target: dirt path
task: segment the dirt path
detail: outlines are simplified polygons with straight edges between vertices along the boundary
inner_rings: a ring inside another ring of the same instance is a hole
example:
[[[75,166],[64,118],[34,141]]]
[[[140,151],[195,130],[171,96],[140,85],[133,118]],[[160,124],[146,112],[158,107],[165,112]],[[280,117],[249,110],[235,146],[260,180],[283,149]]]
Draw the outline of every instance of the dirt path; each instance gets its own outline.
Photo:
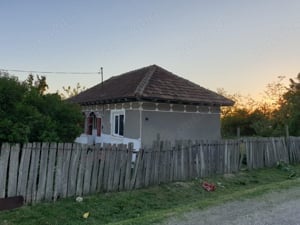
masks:
[[[229,202],[218,206],[209,208],[205,210],[196,210],[185,214],[178,218],[171,218],[163,224],[168,225],[300,225],[300,187],[290,189],[266,194],[257,198],[240,201]]]

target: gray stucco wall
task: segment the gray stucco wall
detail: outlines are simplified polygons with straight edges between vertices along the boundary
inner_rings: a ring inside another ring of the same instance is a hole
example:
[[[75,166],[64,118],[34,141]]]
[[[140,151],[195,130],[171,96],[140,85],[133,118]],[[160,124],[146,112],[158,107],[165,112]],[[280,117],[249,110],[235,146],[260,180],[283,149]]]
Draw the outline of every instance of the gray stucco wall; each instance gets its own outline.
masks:
[[[104,115],[102,121],[102,132],[106,134],[110,134],[111,132],[110,117],[110,110],[108,111],[104,111]]]
[[[140,112],[137,110],[126,110],[125,113],[125,122],[124,137],[129,138],[135,139],[139,139],[140,137]]]
[[[173,142],[178,139],[200,140],[201,139],[217,139],[221,138],[220,131],[220,115],[218,114],[182,113],[184,112],[164,112],[146,111],[142,111],[142,146],[152,146],[153,140],[155,140],[158,133],[159,133],[162,140],[169,140]]]

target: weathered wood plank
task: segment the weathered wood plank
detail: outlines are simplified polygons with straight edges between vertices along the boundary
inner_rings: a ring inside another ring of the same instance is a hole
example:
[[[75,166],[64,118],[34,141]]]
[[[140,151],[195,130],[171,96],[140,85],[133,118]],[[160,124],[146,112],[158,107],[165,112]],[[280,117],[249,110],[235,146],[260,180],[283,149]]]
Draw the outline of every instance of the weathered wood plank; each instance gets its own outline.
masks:
[[[45,199],[47,200],[51,200],[53,199],[54,191],[54,183],[55,169],[55,165],[57,149],[57,144],[55,143],[51,143],[49,149],[49,155],[47,173],[46,188],[46,192]]]
[[[122,145],[118,145],[116,150],[115,163],[114,173],[113,180],[112,189],[113,191],[117,191],[119,189],[120,177],[121,162],[121,158],[122,152],[121,153]]]
[[[203,142],[202,142],[199,147],[200,164],[200,177],[202,178],[206,176],[206,172],[205,170],[206,166],[205,162],[206,162],[205,158],[204,149]]]
[[[151,163],[152,153],[154,152],[152,152],[147,149],[145,149],[144,158],[145,156],[145,185],[146,187],[149,186],[151,181],[150,182],[151,171],[152,167],[151,169]]]
[[[70,196],[74,196],[76,193],[77,179],[79,167],[79,161],[82,149],[81,148],[81,144],[75,143],[77,144],[73,144],[73,145],[70,158],[70,167],[68,179],[68,189],[67,194],[70,198]]]
[[[83,193],[84,178],[86,166],[87,161],[88,147],[86,146],[81,146],[80,154],[81,152],[81,154],[79,162],[79,166],[77,178],[76,187],[76,194],[77,196],[81,196]]]
[[[127,152],[127,146],[125,145],[121,145],[120,158],[121,162],[120,163],[120,174],[119,191],[124,190],[125,184],[126,168]]]
[[[56,162],[55,173],[54,196],[54,201],[55,201],[62,196],[63,190],[62,192],[63,188],[62,180],[63,174],[64,154],[63,148],[64,148],[62,143],[58,144],[58,148]]]
[[[26,198],[26,202],[34,202],[36,201],[37,185],[38,174],[39,162],[40,158],[41,144],[39,143],[33,143],[32,150],[30,167],[28,184]]]
[[[99,158],[100,162],[98,175],[97,182],[97,191],[100,191],[104,189],[104,173],[105,165],[106,151],[102,148],[99,152]]]
[[[109,163],[108,176],[108,180],[107,191],[112,191],[113,189],[113,184],[115,172],[115,163],[117,151],[116,150],[116,145],[113,145],[111,151]]]
[[[32,144],[25,144],[21,152],[21,160],[18,175],[18,182],[17,195],[20,196],[26,197],[27,186],[28,180],[28,176],[30,168],[29,166],[31,155]]]
[[[63,147],[63,161],[62,174],[61,181],[62,187],[61,185],[62,191],[62,196],[63,198],[67,197],[68,189],[68,183],[69,173],[70,161],[72,149],[72,143],[65,143]]]
[[[93,165],[94,159],[94,150],[91,148],[90,147],[87,151],[87,156],[86,158],[84,178],[83,190],[83,194],[85,195],[89,193],[90,193],[91,182],[92,172]]]
[[[108,170],[110,170],[111,158],[112,150],[112,146],[110,145],[104,145],[105,157],[104,169],[103,180],[103,190],[106,191],[108,190],[109,183],[108,179],[110,171]]]
[[[145,151],[146,150],[142,149],[142,153],[140,162],[139,167],[137,172],[136,181],[136,188],[140,188],[144,186],[145,180]]]
[[[7,188],[8,188],[7,192],[7,196],[10,197],[16,196],[17,192],[18,173],[19,165],[19,158],[20,148],[19,144],[18,144],[11,146],[11,150],[9,164],[8,180],[8,184]]]
[[[98,144],[97,146],[96,144],[93,150],[93,157],[92,161],[93,165],[92,171],[91,182],[90,192],[93,193],[95,193],[97,189],[97,182],[99,169],[100,163],[100,150],[101,146]]]
[[[130,143],[128,144],[128,148],[126,160],[126,165],[125,182],[125,189],[128,190],[131,188],[131,183],[132,171],[131,173],[132,167],[132,159],[133,149],[133,145],[134,144]]]
[[[49,151],[49,144],[47,143],[43,143],[42,145],[41,156],[39,165],[38,180],[38,186],[36,198],[36,201],[39,201],[45,199],[46,182],[47,176],[47,167],[48,167],[47,163]]]
[[[6,194],[7,180],[7,174],[10,151],[10,146],[8,143],[4,143],[1,148],[0,165],[0,198],[4,198]]]
[[[131,179],[131,182],[130,189],[134,189],[134,188],[136,184],[137,173],[138,173],[140,162],[141,164],[143,150],[140,150],[137,154],[137,156],[133,170],[133,175]]]

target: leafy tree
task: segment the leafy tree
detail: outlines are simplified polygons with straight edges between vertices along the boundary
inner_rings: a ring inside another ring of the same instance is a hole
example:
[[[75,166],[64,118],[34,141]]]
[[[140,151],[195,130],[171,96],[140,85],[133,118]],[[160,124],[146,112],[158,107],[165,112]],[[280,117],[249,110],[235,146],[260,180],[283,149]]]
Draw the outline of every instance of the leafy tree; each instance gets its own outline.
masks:
[[[223,137],[231,137],[236,136],[237,128],[240,128],[240,132],[242,136],[281,136],[285,134],[285,124],[287,124],[287,115],[290,115],[292,111],[299,112],[299,110],[292,110],[291,104],[286,103],[295,101],[288,100],[287,89],[283,83],[284,77],[280,76],[278,80],[267,85],[266,90],[261,101],[256,101],[248,96],[245,97],[238,94],[230,95],[223,90],[219,90],[219,93],[235,101],[235,105],[232,107],[226,107],[222,108],[222,115],[221,119],[222,123],[221,130]],[[295,89],[298,83],[292,80],[291,83],[291,88]],[[292,129],[298,123],[293,122],[289,122]]]
[[[285,102],[282,106],[283,107],[277,112],[282,114],[285,121],[286,125],[288,125],[290,134],[295,136],[299,136],[300,134],[300,72],[295,80],[290,78],[290,83],[288,91],[284,94],[284,98]]]
[[[17,78],[5,73],[0,73],[0,142],[19,142],[48,141],[67,142],[74,141],[75,137],[79,135],[81,130],[82,115],[78,106],[62,100],[59,94],[44,94],[48,87],[45,76],[37,76],[35,81],[33,75],[29,75],[26,81],[20,83]]]
[[[80,85],[80,83],[77,83],[76,87],[71,88],[71,86],[65,87],[64,85],[63,88],[64,93],[60,93],[61,97],[64,99],[66,99],[74,96],[78,94],[86,89],[85,87]]]

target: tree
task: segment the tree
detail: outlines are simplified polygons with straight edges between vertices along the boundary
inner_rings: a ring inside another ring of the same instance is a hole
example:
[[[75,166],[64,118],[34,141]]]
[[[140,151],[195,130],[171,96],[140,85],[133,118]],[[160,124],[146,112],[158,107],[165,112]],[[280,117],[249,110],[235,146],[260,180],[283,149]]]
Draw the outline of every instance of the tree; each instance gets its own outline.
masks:
[[[292,79],[290,79],[290,83],[288,91],[284,94],[284,98],[285,102],[284,103],[278,112],[279,113],[284,117],[285,124],[288,125],[290,134],[295,136],[299,136],[300,134],[300,73],[296,76],[296,80]]]
[[[79,135],[81,131],[81,126],[83,118],[79,106],[62,100],[58,94],[45,94],[45,92],[48,87],[45,76],[37,76],[35,81],[33,75],[29,75],[26,81],[22,82],[18,81],[18,79],[6,73],[0,73],[0,142],[32,142],[36,141],[40,142],[45,141],[69,142],[74,141],[75,137]]]
[[[236,136],[237,128],[240,128],[241,135],[246,136],[281,136],[285,134],[285,123],[287,125],[286,116],[290,110],[291,106],[287,107],[288,106],[282,107],[288,102],[285,96],[288,89],[282,84],[285,77],[279,76],[277,81],[268,84],[261,101],[255,100],[249,96],[245,97],[239,94],[235,94],[231,95],[222,89],[217,92],[235,101],[235,105],[232,107],[223,107],[221,111],[222,112],[221,119],[221,130],[223,137],[231,137]],[[291,80],[291,86],[296,87],[298,82]],[[295,122],[292,123],[294,126]]]
[[[86,89],[85,87],[80,85],[80,83],[77,83],[76,87],[72,88],[70,87],[72,86],[65,87],[64,85],[63,88],[64,93],[59,93],[62,98],[65,99],[72,97],[78,94]]]

